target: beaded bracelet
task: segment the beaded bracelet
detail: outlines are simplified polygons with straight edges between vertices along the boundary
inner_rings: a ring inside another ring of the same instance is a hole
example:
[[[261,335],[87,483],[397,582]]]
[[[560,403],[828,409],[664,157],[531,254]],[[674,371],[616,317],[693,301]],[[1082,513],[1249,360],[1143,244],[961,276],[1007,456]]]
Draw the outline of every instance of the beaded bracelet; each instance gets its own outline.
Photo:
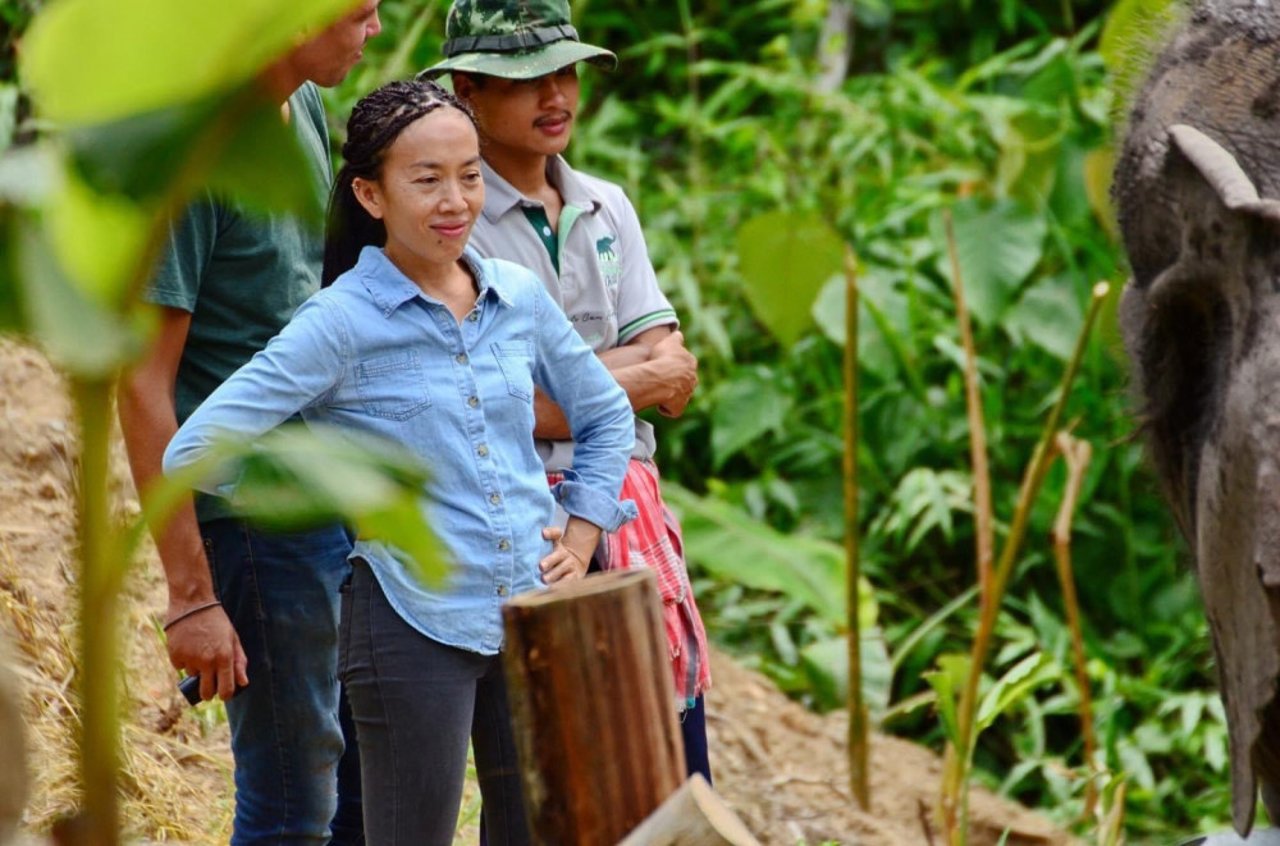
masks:
[[[163,624],[162,630],[167,632],[172,626],[185,619],[210,608],[221,605],[220,600],[214,600],[190,609],[189,609]]]

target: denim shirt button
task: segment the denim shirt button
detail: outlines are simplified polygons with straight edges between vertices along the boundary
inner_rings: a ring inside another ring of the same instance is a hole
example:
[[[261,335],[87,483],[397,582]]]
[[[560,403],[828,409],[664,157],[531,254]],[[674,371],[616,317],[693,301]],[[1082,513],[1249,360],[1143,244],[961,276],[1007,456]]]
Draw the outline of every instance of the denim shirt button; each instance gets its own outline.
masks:
[[[479,457],[483,458],[487,457],[489,453],[489,449],[486,445],[482,444],[477,447],[476,452]]]
[[[496,548],[500,551],[505,551],[509,550],[511,545],[509,540],[504,538],[499,541]]]
[[[496,595],[506,597],[508,590],[507,586],[499,584],[496,589]]]
[[[458,364],[463,365],[467,364],[468,358],[465,353],[460,353],[455,356],[455,360]]]
[[[494,492],[489,495],[489,500],[491,504],[496,505],[501,502],[501,497],[499,493]]]
[[[479,399],[476,395],[471,395],[467,401],[467,405],[471,408],[477,408],[479,405]]]
[[[467,319],[471,322],[477,322],[479,319],[479,310],[474,310],[468,315]]]

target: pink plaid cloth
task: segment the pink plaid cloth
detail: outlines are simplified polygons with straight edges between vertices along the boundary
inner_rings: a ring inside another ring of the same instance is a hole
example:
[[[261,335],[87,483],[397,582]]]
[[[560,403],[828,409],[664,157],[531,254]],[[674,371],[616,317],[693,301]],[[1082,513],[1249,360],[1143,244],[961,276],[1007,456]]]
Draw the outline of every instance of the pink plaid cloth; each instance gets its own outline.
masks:
[[[638,518],[622,526],[619,531],[606,536],[601,566],[604,571],[647,567],[655,572],[663,605],[663,616],[677,697],[682,709],[689,706],[711,683],[708,651],[704,626],[694,599],[683,555],[683,545],[679,523],[661,497],[657,467],[650,461],[631,459],[619,498],[634,501],[639,513]],[[549,482],[559,481],[559,474],[548,474]]]

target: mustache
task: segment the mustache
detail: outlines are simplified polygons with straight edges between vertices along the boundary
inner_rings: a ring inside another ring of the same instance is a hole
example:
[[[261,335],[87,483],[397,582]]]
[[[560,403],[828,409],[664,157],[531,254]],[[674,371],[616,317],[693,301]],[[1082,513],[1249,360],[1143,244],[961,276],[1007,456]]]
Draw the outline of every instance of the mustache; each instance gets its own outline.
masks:
[[[567,110],[561,110],[553,114],[541,116],[535,120],[534,126],[541,126],[550,123],[555,123],[572,120],[572,113]]]

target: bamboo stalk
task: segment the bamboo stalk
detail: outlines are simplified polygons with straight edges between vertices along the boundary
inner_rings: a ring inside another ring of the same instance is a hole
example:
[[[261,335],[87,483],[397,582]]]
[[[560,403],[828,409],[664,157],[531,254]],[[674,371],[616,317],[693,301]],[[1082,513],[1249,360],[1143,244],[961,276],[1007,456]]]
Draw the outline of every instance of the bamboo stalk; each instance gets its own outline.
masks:
[[[847,570],[848,658],[848,697],[849,719],[848,752],[852,793],[864,810],[870,809],[868,730],[868,722],[862,687],[861,650],[859,602],[860,566],[859,550],[857,450],[858,438],[858,293],[856,259],[852,248],[846,242],[844,256],[846,337],[843,356],[845,433],[843,468],[846,566]]]
[[[1075,588],[1071,554],[1071,526],[1084,476],[1091,458],[1092,446],[1086,441],[1076,439],[1061,431],[1056,438],[1057,449],[1062,455],[1067,466],[1068,477],[1063,497],[1053,528],[1052,537],[1057,572],[1063,595],[1068,625],[1071,635],[1075,675],[1080,694],[1080,715],[1085,764],[1088,775],[1085,788],[1084,817],[1092,817],[1097,801],[1097,794],[1095,766],[1096,738],[1093,722],[1090,686],[1086,667],[1079,606]]]
[[[989,649],[998,610],[1026,533],[1032,505],[1047,473],[1055,453],[1053,441],[1089,338],[1109,288],[1106,282],[1095,284],[1083,326],[1059,388],[1059,396],[1051,409],[1021,483],[1012,522],[993,573],[989,601],[981,604],[979,624],[973,643],[969,670],[959,702],[957,722],[959,737],[954,750],[949,750],[944,775],[941,801],[943,821],[951,846],[966,846],[968,833],[968,780],[972,763],[975,718],[979,683]]]
[[[989,600],[994,549],[993,511],[989,462],[984,419],[971,323],[964,294],[963,280],[950,209],[943,209],[943,218],[953,281],[952,287],[964,355],[964,378],[973,478],[976,527],[975,536],[977,569],[981,604],[985,606]]]

